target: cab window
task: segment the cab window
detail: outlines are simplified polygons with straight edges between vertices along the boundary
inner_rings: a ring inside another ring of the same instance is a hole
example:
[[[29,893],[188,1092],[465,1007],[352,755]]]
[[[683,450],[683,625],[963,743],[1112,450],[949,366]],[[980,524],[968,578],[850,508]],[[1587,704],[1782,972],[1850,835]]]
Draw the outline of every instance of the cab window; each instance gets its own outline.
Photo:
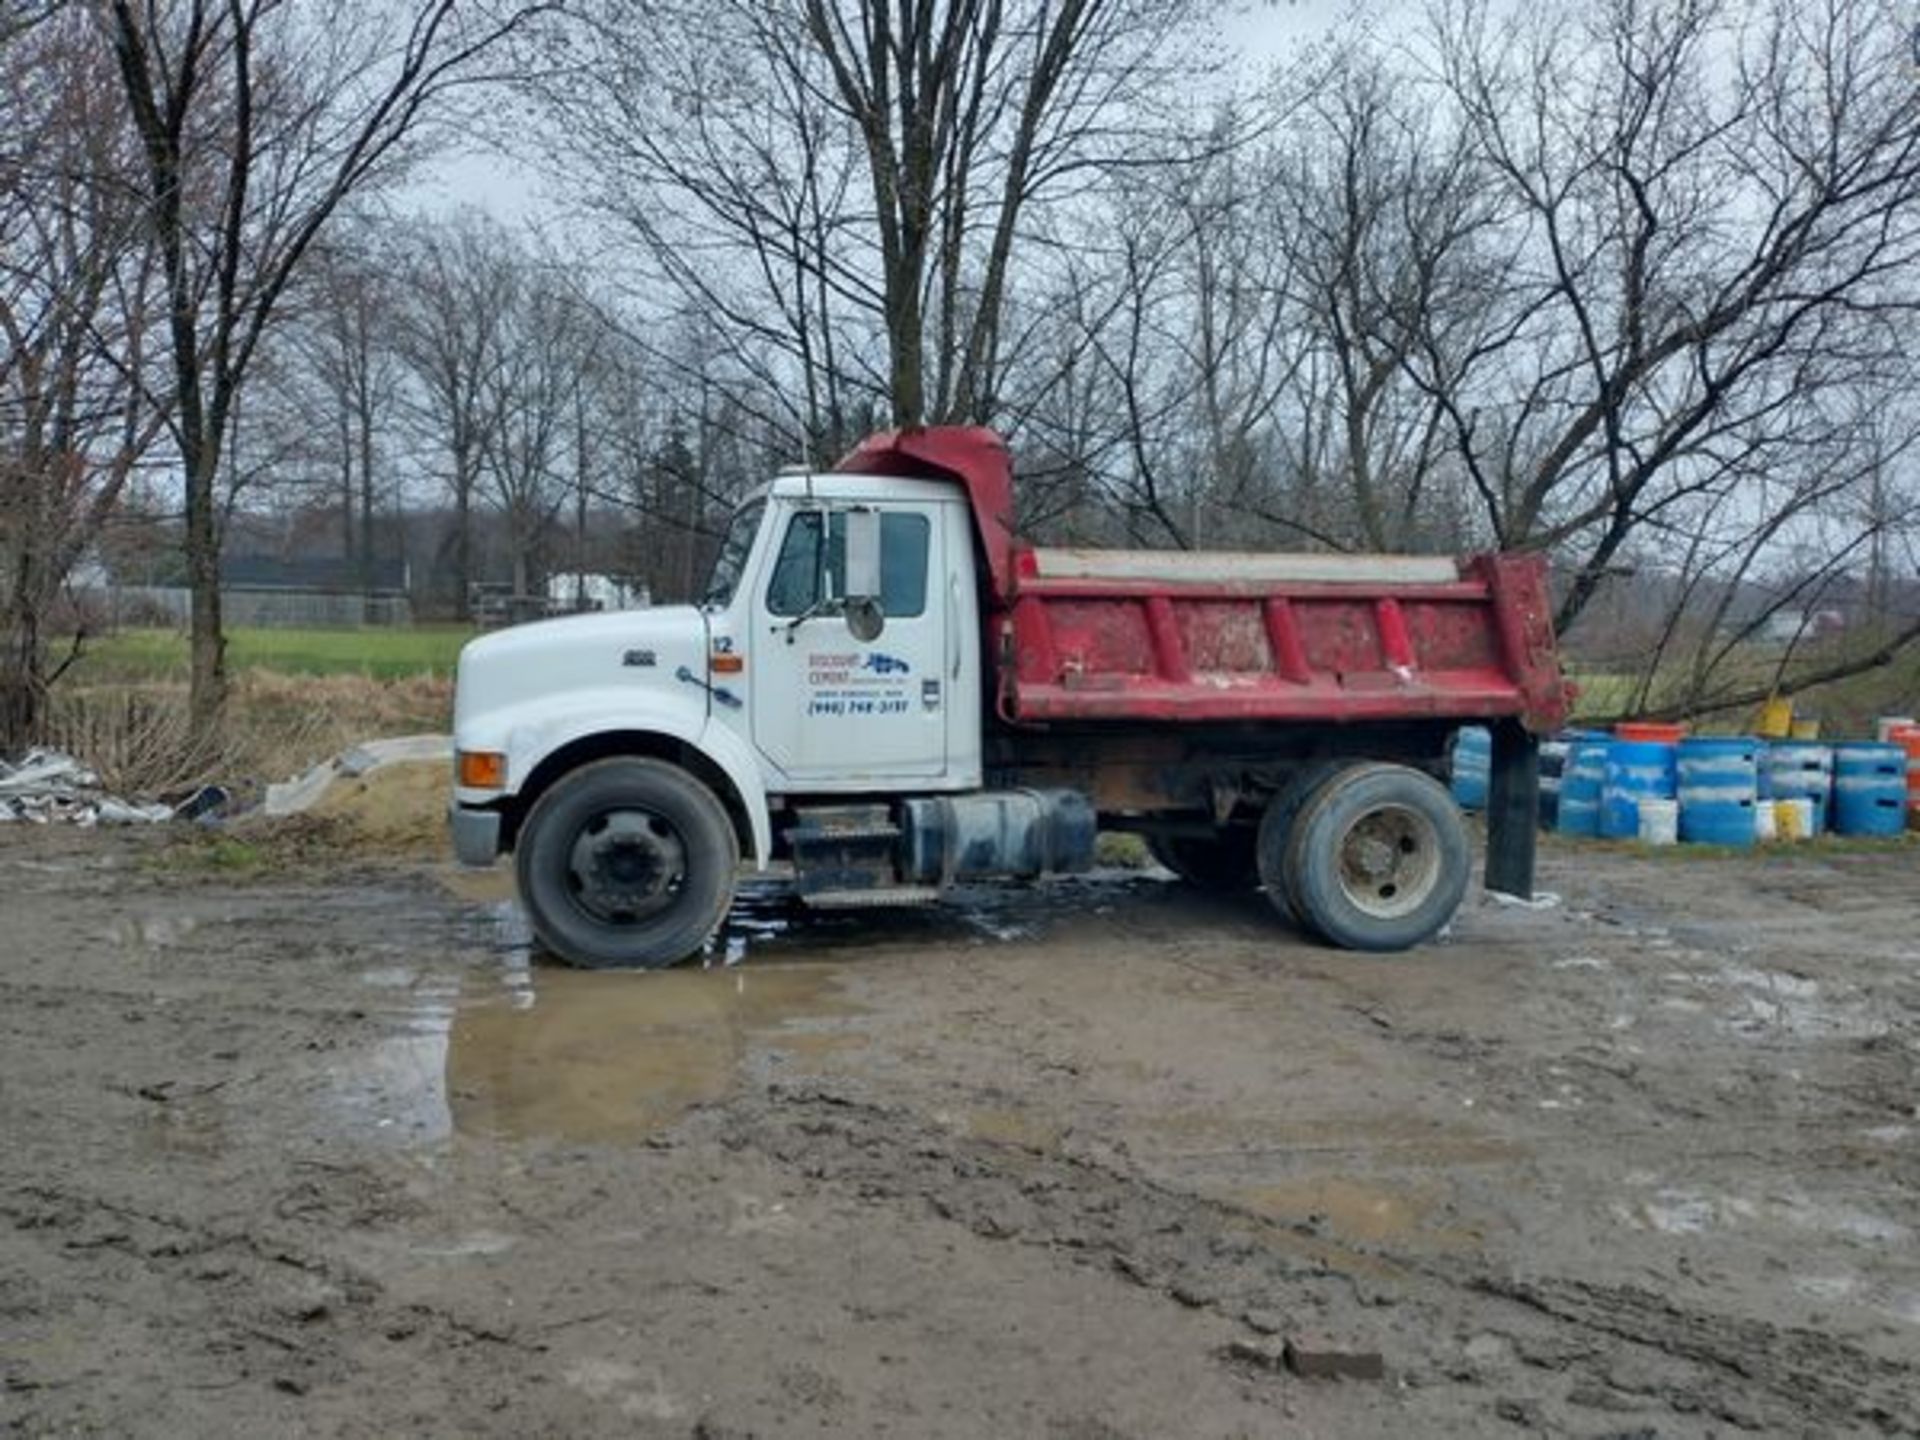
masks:
[[[731,603],[734,591],[745,566],[765,508],[763,502],[755,501],[745,505],[735,513],[729,524],[701,601],[708,608],[724,608]]]
[[[791,617],[844,597],[845,525],[843,514],[802,511],[793,516],[786,529],[768,586],[767,609],[774,616]],[[910,618],[924,614],[931,528],[925,515],[888,511],[881,516],[882,609],[888,618]],[[821,531],[822,519],[828,520],[824,546]]]

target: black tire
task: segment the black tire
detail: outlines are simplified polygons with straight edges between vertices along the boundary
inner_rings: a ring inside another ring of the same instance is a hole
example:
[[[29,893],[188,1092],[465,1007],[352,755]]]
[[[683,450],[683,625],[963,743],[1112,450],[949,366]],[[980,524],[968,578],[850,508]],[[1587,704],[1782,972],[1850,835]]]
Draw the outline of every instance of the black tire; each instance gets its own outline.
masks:
[[[1460,813],[1447,790],[1427,774],[1400,765],[1365,763],[1347,766],[1319,781],[1289,824],[1279,862],[1284,890],[1298,919],[1338,947],[1371,952],[1403,951],[1427,941],[1450,921],[1466,892],[1471,868],[1471,847]],[[1263,869],[1270,858],[1263,847]]]
[[[653,968],[676,964],[697,952],[718,927],[732,899],[739,856],[736,834],[721,803],[707,787],[679,767],[653,758],[619,758],[594,762],[567,775],[542,794],[522,824],[516,847],[517,884],[536,936],[556,957],[585,968]]]
[[[1156,861],[1188,884],[1208,893],[1223,894],[1251,892],[1261,885],[1257,861],[1255,832],[1249,827],[1222,828],[1211,836],[1180,836],[1148,835],[1145,843]]]
[[[1356,762],[1335,760],[1316,760],[1303,765],[1274,796],[1263,813],[1258,832],[1256,851],[1257,870],[1268,898],[1284,919],[1296,924],[1303,923],[1290,894],[1284,860],[1286,843],[1299,812],[1307,800],[1327,779]]]

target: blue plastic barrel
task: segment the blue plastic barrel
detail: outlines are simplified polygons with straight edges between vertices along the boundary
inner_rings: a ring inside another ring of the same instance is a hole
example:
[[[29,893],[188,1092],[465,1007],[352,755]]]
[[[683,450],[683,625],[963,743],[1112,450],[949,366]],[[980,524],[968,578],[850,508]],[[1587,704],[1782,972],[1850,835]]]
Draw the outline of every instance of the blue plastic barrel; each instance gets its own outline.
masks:
[[[1750,847],[1756,839],[1755,807],[1758,797],[1761,743],[1749,737],[1687,739],[1679,743],[1677,755],[1677,779],[1680,808],[1679,835],[1682,842]]]
[[[1558,732],[1539,746],[1539,823],[1543,829],[1557,829],[1562,784],[1571,766],[1571,752],[1583,742],[1603,744],[1611,739],[1607,731],[1569,728]],[[1590,829],[1580,833],[1597,834],[1597,829]]]
[[[1607,747],[1600,818],[1600,835],[1609,838],[1636,838],[1639,833],[1639,800],[1644,799],[1675,799],[1677,785],[1676,746],[1668,743],[1616,740]]]
[[[1908,756],[1900,745],[1876,743],[1849,743],[1833,747],[1833,821],[1836,832],[1845,836],[1897,836],[1905,832]]]
[[[1832,792],[1832,748],[1823,745],[1800,742],[1784,742],[1768,746],[1763,762],[1768,777],[1773,798],[1777,800],[1804,798],[1811,801],[1813,810],[1812,833],[1817,835],[1827,829],[1829,800]]]
[[[1538,825],[1544,829],[1554,829],[1557,823],[1560,788],[1570,746],[1569,741],[1560,735],[1541,742],[1538,754]]]
[[[1488,802],[1492,754],[1492,739],[1490,729],[1478,726],[1467,726],[1456,732],[1451,747],[1451,789],[1457,804],[1464,810],[1484,810]]]
[[[1599,835],[1600,813],[1609,741],[1584,740],[1573,743],[1568,753],[1560,783],[1556,822],[1558,833],[1581,836]]]

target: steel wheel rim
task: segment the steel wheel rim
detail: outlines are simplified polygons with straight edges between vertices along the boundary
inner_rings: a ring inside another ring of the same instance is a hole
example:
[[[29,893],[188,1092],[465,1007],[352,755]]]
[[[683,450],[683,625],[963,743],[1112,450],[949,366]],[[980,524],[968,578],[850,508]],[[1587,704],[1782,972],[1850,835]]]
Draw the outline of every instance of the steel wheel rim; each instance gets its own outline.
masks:
[[[1376,920],[1398,920],[1418,910],[1434,892],[1442,871],[1440,830],[1431,818],[1416,808],[1398,804],[1378,806],[1356,818],[1343,833],[1336,851],[1337,879],[1344,897],[1358,910]]]
[[[574,902],[584,914],[605,924],[631,924],[647,920],[671,908],[683,891],[688,879],[687,846],[677,826],[669,818],[653,810],[633,807],[605,811],[590,818],[576,833],[568,855],[566,882]]]

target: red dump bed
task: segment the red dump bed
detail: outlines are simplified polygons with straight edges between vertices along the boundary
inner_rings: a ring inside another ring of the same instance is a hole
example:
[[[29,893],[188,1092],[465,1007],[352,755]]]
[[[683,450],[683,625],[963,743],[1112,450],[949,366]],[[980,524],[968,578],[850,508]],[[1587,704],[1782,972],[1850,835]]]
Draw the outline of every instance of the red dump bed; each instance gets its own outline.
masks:
[[[1337,723],[1437,717],[1484,720],[1515,716],[1539,733],[1563,724],[1568,702],[1554,644],[1544,556],[1530,554],[1442,557],[1075,550],[1032,548],[1013,537],[1011,469],[1004,444],[989,430],[934,428],[874,436],[841,462],[844,471],[957,480],[969,492],[987,576],[989,657],[1001,715],[1010,722],[1255,720]]]

